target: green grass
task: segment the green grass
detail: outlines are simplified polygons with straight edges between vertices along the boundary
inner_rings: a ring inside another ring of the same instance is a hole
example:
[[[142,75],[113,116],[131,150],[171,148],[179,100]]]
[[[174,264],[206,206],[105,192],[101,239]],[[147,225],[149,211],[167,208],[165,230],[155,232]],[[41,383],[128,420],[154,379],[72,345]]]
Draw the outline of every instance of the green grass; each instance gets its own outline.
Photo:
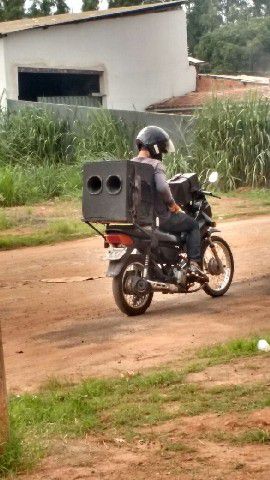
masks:
[[[239,357],[245,357],[252,356],[260,354],[257,348],[257,344],[260,338],[265,338],[270,344],[270,334],[265,336],[256,336],[246,339],[240,339],[232,340],[228,342],[222,344],[218,344],[213,346],[209,346],[201,349],[198,354],[200,358],[217,360],[222,362],[227,361]]]
[[[9,250],[22,247],[30,247],[42,245],[53,244],[64,241],[90,237],[96,234],[84,223],[77,220],[57,220],[55,221],[51,221],[47,227],[38,229],[28,234],[14,234],[6,233],[0,237],[0,250]]]
[[[17,113],[7,113],[4,111],[0,111],[0,163],[4,165],[21,166],[27,167],[31,165],[39,166],[44,163],[55,164],[69,164],[73,162],[78,142],[78,137],[76,133],[76,125],[73,121],[71,124],[66,121],[61,119],[48,110],[24,107]]]
[[[243,385],[222,386],[207,388],[186,382],[186,374],[194,370],[194,362],[186,364],[179,369],[163,369],[119,379],[88,379],[76,385],[53,378],[44,385],[37,394],[12,395],[9,404],[11,427],[14,436],[8,445],[4,456],[0,457],[0,473],[18,472],[30,467],[49,450],[52,440],[59,437],[69,438],[82,436],[89,432],[104,432],[108,435],[119,435],[129,441],[143,427],[153,425],[182,416],[194,416],[210,412],[214,412],[221,415],[228,412],[246,412],[270,406],[269,388],[262,383]],[[199,357],[205,356],[218,362],[222,363],[224,359],[256,354],[254,339],[238,340],[199,351]],[[269,443],[269,433],[259,430],[241,433],[237,441],[244,443]],[[170,451],[187,451],[185,445],[172,442],[164,443],[164,449]]]
[[[46,452],[46,442],[42,442],[40,438],[35,438],[31,435],[29,438],[27,432],[18,434],[18,429],[11,419],[10,430],[10,438],[6,446],[3,454],[0,454],[0,478],[4,478],[14,473],[28,471],[33,468]]]
[[[270,444],[270,429],[253,428],[249,428],[249,429],[241,432],[237,434],[231,433],[233,432],[223,431],[216,432],[207,436],[210,440],[218,442],[227,442],[235,445],[258,444]]]
[[[247,431],[239,435],[234,439],[234,443],[243,444],[255,443],[256,444],[270,444],[270,430],[261,429],[257,428],[258,429],[250,429]]]
[[[253,188],[255,189],[246,189],[234,191],[230,191],[226,193],[226,196],[234,198],[237,198],[240,194],[242,199],[244,199],[252,201],[252,203],[262,205],[269,206],[270,204],[270,189],[263,188],[259,189]]]
[[[14,225],[14,222],[8,217],[3,209],[0,209],[0,231],[2,230],[6,230],[10,228]]]
[[[27,166],[19,165],[8,165],[0,166],[0,206],[4,207],[18,205],[27,205],[59,197],[78,197],[81,193],[81,173],[82,169],[80,165],[44,164],[37,166],[31,164]]]

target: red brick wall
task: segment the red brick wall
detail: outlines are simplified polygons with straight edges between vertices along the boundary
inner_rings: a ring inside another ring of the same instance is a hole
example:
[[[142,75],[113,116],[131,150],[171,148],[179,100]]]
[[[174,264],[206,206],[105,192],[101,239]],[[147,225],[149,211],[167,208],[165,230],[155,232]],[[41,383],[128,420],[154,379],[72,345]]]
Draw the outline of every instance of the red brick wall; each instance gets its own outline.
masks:
[[[207,76],[203,76],[199,75],[197,81],[197,91],[220,91],[238,88],[246,88],[246,85],[240,81],[228,79],[211,77]]]

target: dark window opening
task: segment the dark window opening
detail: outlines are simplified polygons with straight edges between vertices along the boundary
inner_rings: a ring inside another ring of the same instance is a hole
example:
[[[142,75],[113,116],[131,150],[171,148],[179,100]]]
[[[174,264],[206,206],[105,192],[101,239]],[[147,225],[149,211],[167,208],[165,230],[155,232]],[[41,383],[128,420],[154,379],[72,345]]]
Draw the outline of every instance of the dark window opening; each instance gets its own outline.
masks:
[[[18,76],[19,84],[19,100],[34,101],[34,102],[43,97],[85,97],[94,94],[98,95],[100,92],[100,73],[88,73],[74,72],[70,73],[64,72],[43,72],[39,71],[35,72],[21,71],[19,70]]]

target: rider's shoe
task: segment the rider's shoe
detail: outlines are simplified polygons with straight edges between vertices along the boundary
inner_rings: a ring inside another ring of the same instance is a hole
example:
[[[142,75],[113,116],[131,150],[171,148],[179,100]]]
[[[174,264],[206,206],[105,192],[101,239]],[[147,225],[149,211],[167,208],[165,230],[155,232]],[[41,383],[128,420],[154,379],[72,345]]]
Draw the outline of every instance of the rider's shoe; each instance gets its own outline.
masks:
[[[205,283],[209,282],[209,278],[208,277],[203,271],[200,264],[196,261],[194,260],[190,260],[189,267],[189,272],[191,276],[198,280],[199,283]]]

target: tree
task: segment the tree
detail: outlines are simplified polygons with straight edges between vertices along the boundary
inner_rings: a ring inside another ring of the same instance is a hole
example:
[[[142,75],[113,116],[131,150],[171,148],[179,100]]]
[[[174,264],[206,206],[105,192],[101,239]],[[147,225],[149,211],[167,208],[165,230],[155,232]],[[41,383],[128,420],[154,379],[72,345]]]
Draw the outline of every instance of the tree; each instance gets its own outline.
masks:
[[[99,0],[83,0],[82,7],[82,11],[84,11],[97,10],[99,5]]]
[[[0,0],[0,21],[7,21],[19,19],[23,18],[25,15],[25,7],[24,9],[25,0]]]
[[[67,5],[65,0],[56,0],[55,3],[56,10],[55,14],[69,13],[69,7]]]
[[[251,7],[253,15],[257,17],[268,15],[270,14],[270,5],[269,0],[253,0],[253,6]]]
[[[52,9],[55,5],[55,1],[53,0],[33,0],[31,7],[29,9],[28,15],[31,17],[46,16],[52,14]]]
[[[207,33],[212,31],[220,25],[221,25],[223,21],[222,16],[219,10],[219,4],[218,0],[197,0],[189,4],[187,13],[187,17],[188,31],[187,29],[189,50],[193,55],[195,47],[198,43],[202,36]]]
[[[219,0],[219,10],[220,12],[223,17],[223,22],[226,23],[233,22],[241,19],[246,20],[247,20],[250,14],[250,6],[248,0]]]
[[[163,1],[161,0],[109,0],[109,8],[123,7],[126,6],[134,6],[144,4],[158,3]]]
[[[241,21],[247,21],[252,17],[260,17],[270,15],[270,0],[193,0],[188,4],[187,9],[188,37],[188,42],[190,51],[193,55],[196,48],[203,36],[213,31],[220,26]]]
[[[54,13],[56,14],[67,13],[69,12],[69,9],[67,5],[65,0],[33,0],[32,4],[30,7],[28,12],[28,16],[32,17],[45,16],[50,15]],[[54,11],[55,8],[55,13]]]
[[[222,26],[209,33],[204,35],[195,49],[195,54],[207,61],[211,67],[211,71],[218,73],[244,73],[266,72],[270,67],[270,17],[266,16],[261,18],[250,18],[246,21],[240,21]]]

